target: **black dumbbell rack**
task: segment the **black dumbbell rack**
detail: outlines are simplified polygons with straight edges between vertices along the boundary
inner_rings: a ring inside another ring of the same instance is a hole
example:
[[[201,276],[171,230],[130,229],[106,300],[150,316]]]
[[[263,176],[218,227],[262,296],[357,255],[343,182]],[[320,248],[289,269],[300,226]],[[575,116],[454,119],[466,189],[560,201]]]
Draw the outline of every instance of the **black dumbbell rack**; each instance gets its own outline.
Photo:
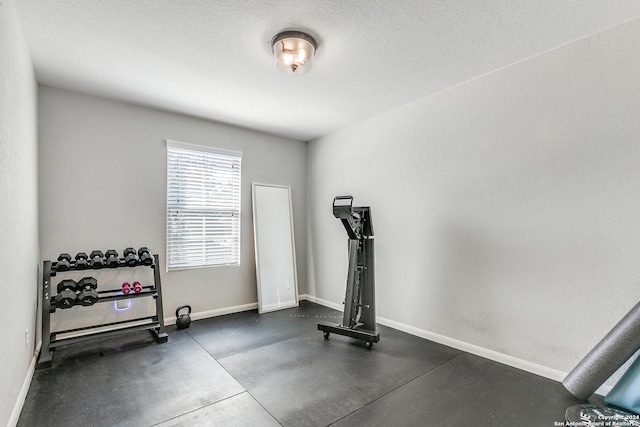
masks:
[[[66,271],[57,271],[57,262],[46,260],[43,264],[43,283],[42,290],[43,294],[42,315],[42,345],[38,362],[38,368],[50,367],[54,350],[60,346],[78,343],[99,338],[119,335],[142,330],[149,330],[158,343],[164,343],[168,341],[168,336],[165,331],[158,254],[153,255],[154,263],[146,266],[152,268],[154,272],[154,284],[150,286],[143,286],[142,291],[138,293],[123,294],[121,289],[98,291],[99,297],[96,303],[145,297],[154,297],[156,309],[156,315],[122,321],[99,324],[50,333],[50,317],[57,309],[54,292],[54,288],[51,283],[51,278],[59,274],[63,274],[67,271],[81,271],[72,264]],[[58,335],[81,332],[88,332],[80,335],[58,339]],[[114,268],[131,268],[124,263]],[[99,269],[113,269],[114,267],[103,266]],[[96,269],[81,269],[88,272]]]

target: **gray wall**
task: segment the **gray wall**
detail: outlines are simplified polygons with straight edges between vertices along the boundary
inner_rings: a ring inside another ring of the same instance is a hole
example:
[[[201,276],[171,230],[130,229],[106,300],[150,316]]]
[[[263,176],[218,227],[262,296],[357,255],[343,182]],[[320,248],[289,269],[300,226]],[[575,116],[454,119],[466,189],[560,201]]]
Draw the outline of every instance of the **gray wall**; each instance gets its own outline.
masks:
[[[309,293],[337,305],[343,300],[346,271],[346,236],[339,221],[332,217],[330,207],[333,196],[352,193],[356,205],[371,205],[376,238],[377,315],[417,333],[431,334],[558,372],[566,372],[640,299],[640,55],[640,20],[634,20],[399,108],[311,142],[308,149]]]
[[[37,215],[38,211],[37,186],[36,82],[30,57],[12,1],[0,0],[0,198],[2,206],[0,213],[0,291],[2,306],[0,313],[0,325],[3,325],[0,349],[0,425],[11,425],[17,420],[26,388],[31,377],[27,375],[34,355],[39,252]]]
[[[211,122],[107,100],[40,85],[39,98],[40,171],[40,220],[41,252],[43,258],[55,258],[60,253],[114,248],[120,252],[126,246],[148,246],[161,257],[165,317],[172,317],[176,307],[182,304],[191,304],[195,313],[206,315],[257,302],[251,202],[251,185],[253,181],[291,186],[301,295],[306,292],[306,236],[304,230],[306,214],[306,144]],[[243,151],[242,174],[241,267],[217,267],[169,272],[165,274],[166,166],[166,139]]]

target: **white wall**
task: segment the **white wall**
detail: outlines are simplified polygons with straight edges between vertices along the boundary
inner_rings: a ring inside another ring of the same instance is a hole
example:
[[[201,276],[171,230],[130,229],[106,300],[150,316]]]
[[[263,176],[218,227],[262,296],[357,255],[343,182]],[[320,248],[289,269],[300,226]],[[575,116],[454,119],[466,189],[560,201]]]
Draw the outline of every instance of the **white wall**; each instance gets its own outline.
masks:
[[[309,294],[337,304],[343,300],[347,261],[346,236],[339,221],[330,214],[333,196],[352,193],[356,205],[371,205],[376,237],[377,315],[383,318],[562,372],[567,372],[640,299],[640,27],[638,19],[465,83],[451,89],[388,112],[308,144]]]
[[[306,144],[211,122],[116,102],[40,85],[39,98],[40,169],[40,229],[42,258],[53,259],[60,253],[116,248],[120,253],[125,246],[147,246],[160,255],[163,272],[165,267],[166,171],[166,139],[243,151],[242,174],[241,267],[218,267],[163,273],[162,277],[165,317],[173,317],[176,306],[191,303],[194,312],[205,312],[256,303],[257,299],[251,206],[251,181],[291,186],[296,236],[300,293],[305,293],[306,236],[303,230],[306,214]]]
[[[0,0],[0,198],[2,205],[0,212],[0,298],[2,305],[0,312],[0,325],[3,325],[0,349],[0,425],[11,425],[15,423],[20,410],[28,382],[31,362],[34,354],[39,255],[37,214],[38,210],[37,185],[36,83],[30,57],[13,4],[12,0]]]

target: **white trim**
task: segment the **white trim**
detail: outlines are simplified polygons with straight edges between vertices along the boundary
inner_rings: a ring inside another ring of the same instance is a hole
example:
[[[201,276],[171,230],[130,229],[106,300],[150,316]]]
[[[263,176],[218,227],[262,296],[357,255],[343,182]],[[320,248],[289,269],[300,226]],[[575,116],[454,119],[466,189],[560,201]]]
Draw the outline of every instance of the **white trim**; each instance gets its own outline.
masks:
[[[28,370],[19,393],[18,398],[10,415],[7,427],[13,427],[17,426],[18,421],[26,399],[27,394],[29,390],[35,370],[37,362],[38,356],[40,352],[41,343],[39,343],[36,348],[28,369]]]
[[[243,152],[233,150],[225,149],[203,145],[188,143],[167,139],[165,139],[167,147],[181,148],[183,149],[199,151],[203,151],[221,155],[243,158]]]
[[[384,318],[377,317],[377,322],[395,329],[464,351],[504,364],[557,381],[562,381],[567,373],[555,370],[510,356],[457,340],[423,330]],[[8,422],[7,427],[16,427],[34,374],[38,356],[40,352],[41,343],[39,343],[32,359],[17,400]],[[192,320],[198,320],[257,309],[258,302],[248,304],[219,309],[205,311],[191,314]],[[341,305],[307,294],[299,294],[298,301],[307,300],[342,312]],[[605,397],[613,386],[603,385],[595,393]],[[176,317],[164,318],[164,325],[175,324]]]
[[[376,319],[380,324],[426,339],[497,362],[541,376],[560,382],[566,377],[566,373],[511,356],[458,340],[421,329],[378,316]],[[301,295],[304,299],[341,311],[344,309],[341,305],[310,295]],[[605,396],[612,387],[603,385],[595,392]]]
[[[437,334],[385,318],[377,317],[377,322],[383,325],[423,338],[466,352],[503,364],[556,381],[561,382],[566,377],[567,373],[550,368],[511,356],[458,340]],[[254,303],[238,306],[197,313],[192,316],[192,320],[196,320],[244,311],[257,309],[258,303]],[[307,294],[298,294],[298,301],[307,300],[342,312],[342,305]],[[613,386],[604,384],[595,393],[605,397]],[[165,325],[175,323],[175,317],[165,318]]]
[[[256,302],[247,304],[224,308],[192,313],[191,316],[192,321],[215,317],[257,309],[259,304]],[[298,301],[307,300],[323,305],[331,304],[329,301],[321,300],[313,296],[305,294],[302,294],[298,296]],[[173,316],[164,318],[164,326],[175,324],[176,318],[177,317]],[[324,301],[328,304],[323,304]],[[340,310],[342,308],[335,308]]]
[[[230,314],[251,310],[259,308],[257,302],[248,304],[224,308],[192,313],[191,318],[193,321],[198,320]],[[164,317],[164,325],[168,325],[175,324],[176,319],[175,315],[171,317]]]
[[[511,356],[458,340],[397,322],[381,317],[377,317],[377,322],[383,325],[448,346],[463,351],[491,360],[516,368],[538,375],[557,381],[561,381],[565,378],[566,373]]]
[[[322,299],[312,295],[304,294],[304,299],[305,299],[318,304],[337,310],[342,312],[343,310],[343,305],[334,303],[327,300]],[[303,299],[301,295],[301,299]]]
[[[609,385],[603,384],[601,387],[596,390],[594,394],[599,394],[597,395],[605,396],[610,392],[613,387],[613,385]]]

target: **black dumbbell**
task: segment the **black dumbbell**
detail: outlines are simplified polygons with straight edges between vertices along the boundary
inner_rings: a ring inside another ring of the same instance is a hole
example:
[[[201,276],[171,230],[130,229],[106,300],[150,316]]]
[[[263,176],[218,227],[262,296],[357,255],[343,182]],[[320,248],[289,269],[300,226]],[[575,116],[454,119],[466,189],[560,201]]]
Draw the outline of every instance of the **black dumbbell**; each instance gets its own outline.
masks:
[[[75,265],[76,269],[81,270],[87,269],[88,267],[88,256],[85,252],[81,252],[76,254],[75,259]]]
[[[104,265],[104,261],[103,252],[99,250],[95,250],[91,252],[89,264],[91,268],[98,269],[103,267]]]
[[[146,247],[141,247],[138,251],[139,260],[140,264],[148,265],[152,265],[154,261],[153,257],[150,252],[150,250]]]
[[[70,269],[71,263],[70,265],[71,258],[70,254],[66,253],[61,253],[58,258],[58,262],[56,266],[56,270],[59,271],[67,271]]]
[[[127,265],[131,267],[135,267],[139,262],[139,258],[135,249],[130,247],[127,247],[123,252],[124,260]]]
[[[64,309],[72,307],[76,303],[77,297],[76,291],[77,287],[77,283],[73,280],[69,279],[66,279],[57,284],[57,290],[58,292],[55,298],[56,303],[56,307]]]
[[[120,266],[120,261],[118,258],[118,254],[116,250],[109,250],[105,253],[105,257],[106,261],[105,262],[107,267],[112,268],[116,268]]]
[[[79,294],[77,296],[77,303],[78,303],[84,306],[90,306],[94,304],[98,299],[99,295],[97,291],[97,280],[93,277],[83,277],[77,284],[77,289],[79,290]]]

